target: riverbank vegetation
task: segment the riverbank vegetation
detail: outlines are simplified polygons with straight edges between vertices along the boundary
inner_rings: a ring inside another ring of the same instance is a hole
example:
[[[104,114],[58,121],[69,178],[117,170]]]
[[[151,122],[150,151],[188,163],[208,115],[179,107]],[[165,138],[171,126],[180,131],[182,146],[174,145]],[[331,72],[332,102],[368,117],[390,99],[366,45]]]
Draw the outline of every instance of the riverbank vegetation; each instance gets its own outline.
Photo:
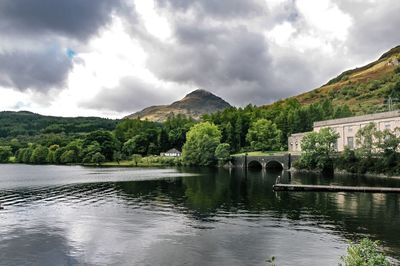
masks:
[[[391,265],[387,258],[380,250],[379,241],[373,241],[367,238],[363,238],[359,243],[351,243],[347,249],[347,254],[340,259],[345,264],[338,264],[344,266],[389,266]]]

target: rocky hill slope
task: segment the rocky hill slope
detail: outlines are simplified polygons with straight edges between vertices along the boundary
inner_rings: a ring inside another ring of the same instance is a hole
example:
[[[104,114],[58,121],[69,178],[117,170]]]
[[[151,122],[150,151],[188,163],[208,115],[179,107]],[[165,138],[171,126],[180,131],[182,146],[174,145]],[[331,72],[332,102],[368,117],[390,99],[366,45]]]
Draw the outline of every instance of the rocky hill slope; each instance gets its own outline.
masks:
[[[166,120],[169,116],[174,115],[182,114],[188,116],[190,116],[195,119],[199,119],[201,115],[215,112],[230,107],[231,105],[221,98],[205,90],[196,90],[184,96],[184,98],[169,105],[152,106],[144,109],[140,111],[126,117],[131,119],[138,118],[145,120],[161,122]]]

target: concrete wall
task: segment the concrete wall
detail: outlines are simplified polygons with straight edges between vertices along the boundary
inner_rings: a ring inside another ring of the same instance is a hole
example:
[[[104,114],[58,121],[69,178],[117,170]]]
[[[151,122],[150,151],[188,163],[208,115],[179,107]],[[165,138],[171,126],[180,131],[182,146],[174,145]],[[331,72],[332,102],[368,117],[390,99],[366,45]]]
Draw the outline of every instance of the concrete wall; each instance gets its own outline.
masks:
[[[288,151],[294,153],[300,153],[301,151],[301,142],[304,136],[310,132],[306,132],[304,133],[300,133],[292,134],[288,139]]]

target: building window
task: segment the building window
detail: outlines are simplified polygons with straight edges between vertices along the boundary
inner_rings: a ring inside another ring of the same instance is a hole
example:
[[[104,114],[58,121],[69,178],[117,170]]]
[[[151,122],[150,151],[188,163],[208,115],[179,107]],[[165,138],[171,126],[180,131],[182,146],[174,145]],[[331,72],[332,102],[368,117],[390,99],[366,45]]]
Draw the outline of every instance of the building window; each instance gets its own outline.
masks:
[[[335,151],[338,151],[338,140],[337,140],[333,143],[333,147]]]
[[[350,149],[354,149],[354,137],[347,137],[347,147]]]
[[[385,128],[386,130],[390,130],[391,129],[391,125],[389,124],[385,124]]]

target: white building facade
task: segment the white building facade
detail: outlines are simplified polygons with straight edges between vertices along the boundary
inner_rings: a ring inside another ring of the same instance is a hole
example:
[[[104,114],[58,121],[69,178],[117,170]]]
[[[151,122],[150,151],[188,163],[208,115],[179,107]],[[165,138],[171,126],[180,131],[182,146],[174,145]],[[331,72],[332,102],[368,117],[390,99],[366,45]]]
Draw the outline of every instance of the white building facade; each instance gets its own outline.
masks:
[[[379,131],[388,130],[393,130],[398,127],[400,128],[400,111],[396,111],[386,112],[352,117],[329,120],[314,122],[313,131],[318,132],[323,128],[331,128],[339,134],[339,137],[336,144],[337,151],[343,151],[347,147],[351,149],[356,149],[356,135],[359,129],[370,123],[374,123]],[[290,152],[301,152],[301,144],[302,138],[309,132],[293,134],[288,138],[288,147]]]

